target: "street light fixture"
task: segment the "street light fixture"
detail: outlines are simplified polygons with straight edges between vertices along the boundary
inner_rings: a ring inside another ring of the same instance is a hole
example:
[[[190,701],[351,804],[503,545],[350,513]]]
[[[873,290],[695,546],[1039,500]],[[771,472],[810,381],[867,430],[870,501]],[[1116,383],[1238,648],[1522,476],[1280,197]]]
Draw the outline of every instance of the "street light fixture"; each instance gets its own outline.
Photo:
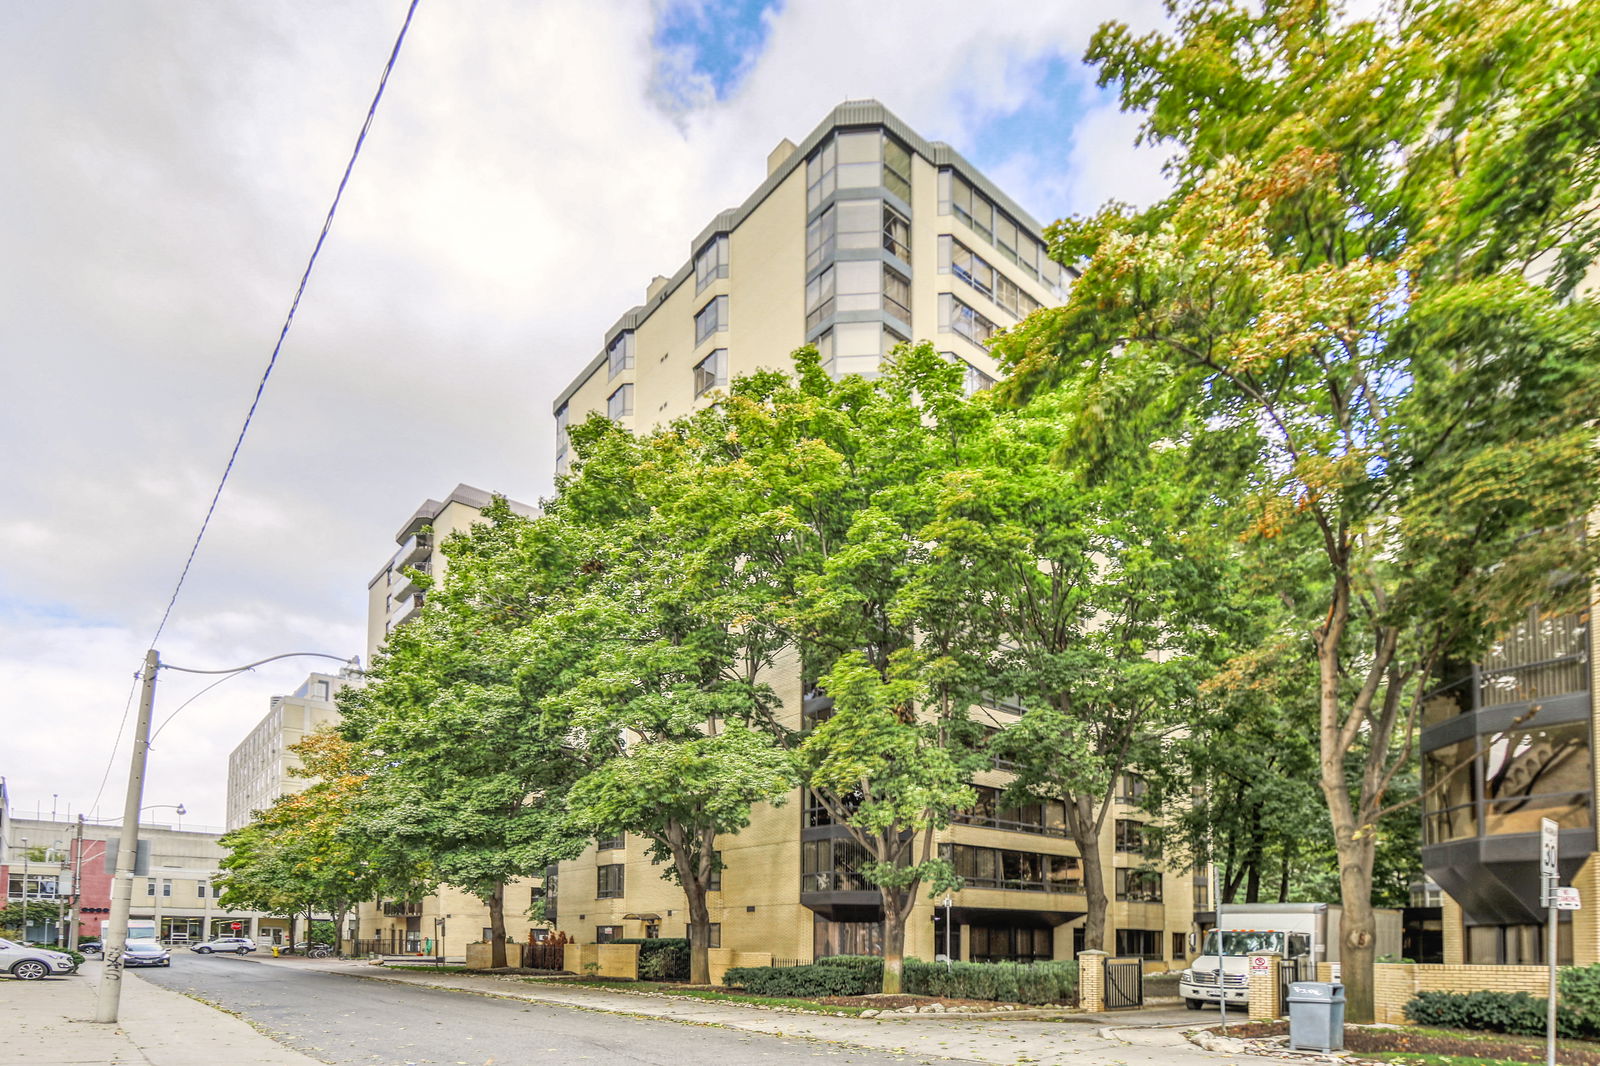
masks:
[[[128,921],[131,910],[133,870],[138,843],[138,823],[150,737],[157,674],[162,669],[205,675],[234,675],[271,662],[298,657],[317,657],[352,664],[352,659],[323,653],[289,653],[265,658],[239,667],[220,670],[201,670],[162,664],[157,649],[148,649],[139,677],[142,683],[139,712],[136,720],[115,874],[112,885],[111,911],[104,935],[104,965],[99,989],[95,1022],[115,1023],[118,1019]]]

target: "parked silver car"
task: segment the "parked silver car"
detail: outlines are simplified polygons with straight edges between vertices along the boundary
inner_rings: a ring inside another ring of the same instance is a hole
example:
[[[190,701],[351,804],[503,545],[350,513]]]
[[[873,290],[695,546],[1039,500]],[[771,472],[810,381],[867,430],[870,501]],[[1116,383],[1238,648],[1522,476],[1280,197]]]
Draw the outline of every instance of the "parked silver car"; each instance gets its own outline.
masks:
[[[256,950],[255,942],[250,937],[233,937],[218,937],[206,942],[191,945],[189,950],[204,954],[216,952],[233,952],[239,954],[245,954]]]
[[[20,944],[0,938],[0,972],[4,972],[23,980],[36,980],[53,975],[63,976],[73,974],[76,970],[76,963],[71,956],[61,952]]]
[[[124,967],[145,966],[170,966],[170,955],[168,949],[157,940],[144,938],[127,939],[122,959]]]

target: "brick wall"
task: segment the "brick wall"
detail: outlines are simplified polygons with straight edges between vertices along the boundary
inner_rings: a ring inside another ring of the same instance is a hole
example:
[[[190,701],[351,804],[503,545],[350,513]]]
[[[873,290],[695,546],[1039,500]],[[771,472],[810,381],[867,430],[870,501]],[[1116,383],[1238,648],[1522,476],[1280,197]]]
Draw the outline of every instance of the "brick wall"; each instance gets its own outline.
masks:
[[[1548,968],[1541,966],[1433,965],[1376,964],[1375,968],[1375,1020],[1380,1023],[1406,1024],[1403,1007],[1418,991],[1470,992],[1484,990],[1511,992],[1524,991],[1543,997],[1548,987]]]

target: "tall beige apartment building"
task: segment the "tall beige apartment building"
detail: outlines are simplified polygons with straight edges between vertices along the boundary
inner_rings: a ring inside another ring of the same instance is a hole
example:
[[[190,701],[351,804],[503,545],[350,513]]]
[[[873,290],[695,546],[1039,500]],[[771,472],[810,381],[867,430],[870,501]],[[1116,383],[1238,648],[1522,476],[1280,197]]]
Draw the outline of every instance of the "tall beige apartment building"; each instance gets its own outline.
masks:
[[[481,511],[493,501],[491,493],[460,483],[443,500],[427,499],[401,526],[394,537],[398,548],[368,584],[368,661],[381,650],[389,635],[422,609],[426,594],[409,571],[428,575],[437,584],[446,578],[447,560],[440,546],[447,537],[483,521]],[[360,908],[354,927],[365,947],[388,953],[423,952],[461,958],[468,943],[488,938],[489,919],[487,906],[479,899],[457,889],[446,887],[421,900],[375,901]],[[508,937],[521,941],[535,924],[524,917],[535,890],[534,881],[508,886],[505,912]],[[507,502],[513,511],[532,517],[538,509],[513,500]]]
[[[352,667],[335,674],[313,673],[290,695],[272,697],[269,711],[229,756],[226,825],[229,832],[251,822],[253,812],[264,809],[281,796],[303,790],[312,782],[289,773],[302,763],[290,747],[323,726],[337,723],[340,714],[333,700],[338,691],[360,677]]]
[[[396,532],[397,550],[368,583],[367,662],[371,662],[392,631],[415,614],[425,602],[425,592],[408,570],[431,577],[435,584],[443,579],[448,562],[439,545],[451,534],[466,530],[481,521],[481,511],[491,503],[492,494],[465,484],[458,484],[443,500],[426,499]],[[532,516],[537,508],[509,500],[512,511]]]
[[[731,376],[763,368],[789,369],[792,349],[813,342],[833,374],[872,374],[895,343],[927,340],[967,369],[969,389],[992,384],[997,367],[984,342],[996,331],[1064,298],[1062,271],[1046,254],[1038,223],[948,145],[926,141],[875,100],[842,103],[797,146],[786,139],[768,156],[766,180],[739,206],[722,212],[696,237],[679,269],[649,283],[644,303],[627,311],[606,331],[601,348],[555,401],[558,473],[568,469],[567,426],[597,412],[642,431],[711,402]],[[922,900],[908,925],[907,952],[925,959],[943,953],[974,960],[1070,958],[1078,949],[1086,909],[1081,864],[1058,802],[1006,809],[998,802],[1009,772],[1001,764],[975,778],[980,803],[940,836],[939,844],[966,882],[948,901]],[[876,892],[858,872],[866,858],[825,811],[799,790],[782,806],[758,806],[747,829],[719,840],[724,869],[711,894],[713,945],[795,959],[880,950],[882,917]],[[545,911],[555,927],[585,942],[629,937],[686,935],[682,893],[649,858],[645,841],[618,836],[547,873]],[[1112,896],[1110,949],[1144,957],[1152,968],[1184,963],[1208,902],[1194,876],[1170,874],[1146,860],[1139,800],[1142,782],[1129,776],[1099,844]],[[784,698],[789,727],[826,711],[827,698],[803,693],[797,663],[789,661],[768,680]],[[1000,705],[979,711],[997,728],[1014,719],[1019,708]]]

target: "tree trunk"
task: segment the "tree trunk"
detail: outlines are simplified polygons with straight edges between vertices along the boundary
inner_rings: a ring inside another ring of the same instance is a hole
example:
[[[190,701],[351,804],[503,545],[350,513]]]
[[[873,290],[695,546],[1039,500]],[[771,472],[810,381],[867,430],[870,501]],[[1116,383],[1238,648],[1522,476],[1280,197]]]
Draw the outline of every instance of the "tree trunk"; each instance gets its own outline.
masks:
[[[710,985],[709,958],[709,941],[710,923],[706,892],[696,877],[685,884],[685,893],[689,916],[690,962],[690,983],[697,985]]]
[[[1084,948],[1088,950],[1106,950],[1107,916],[1109,905],[1109,896],[1105,882],[1105,868],[1102,860],[1097,821],[1092,815],[1091,803],[1088,797],[1069,797],[1064,804],[1071,836],[1078,848],[1083,871],[1083,881],[1087,904],[1087,913],[1084,926]]]
[[[1278,898],[1278,903],[1285,903],[1289,902],[1290,886],[1290,854],[1286,849],[1282,858]]]
[[[902,910],[898,900],[890,901],[888,892],[884,892],[883,974],[882,992],[887,995],[900,995],[903,988],[905,923],[902,916]]]
[[[291,911],[288,916],[289,926],[289,948],[292,949],[296,941],[296,933],[298,917],[296,912]]]
[[[1338,651],[1348,618],[1349,602],[1348,584],[1338,583],[1326,625],[1316,635],[1319,674],[1320,750],[1320,783],[1329,811],[1340,869],[1341,901],[1341,978],[1346,994],[1346,1019],[1355,1024],[1370,1024],[1375,1020],[1374,987],[1375,926],[1371,897],[1372,868],[1375,855],[1375,838],[1369,827],[1364,833],[1352,801],[1344,763],[1350,746],[1344,741],[1340,703],[1342,679]],[[1387,641],[1380,643],[1379,661],[1369,668],[1380,672],[1388,668],[1384,649],[1392,657],[1392,648]],[[1390,739],[1389,735],[1367,737],[1380,758]],[[1357,705],[1349,709],[1348,714],[1365,718],[1359,696]]]
[[[491,926],[491,968],[502,968],[507,966],[506,938],[504,916],[504,882],[497,882],[488,901]],[[443,949],[440,945],[440,955]]]

